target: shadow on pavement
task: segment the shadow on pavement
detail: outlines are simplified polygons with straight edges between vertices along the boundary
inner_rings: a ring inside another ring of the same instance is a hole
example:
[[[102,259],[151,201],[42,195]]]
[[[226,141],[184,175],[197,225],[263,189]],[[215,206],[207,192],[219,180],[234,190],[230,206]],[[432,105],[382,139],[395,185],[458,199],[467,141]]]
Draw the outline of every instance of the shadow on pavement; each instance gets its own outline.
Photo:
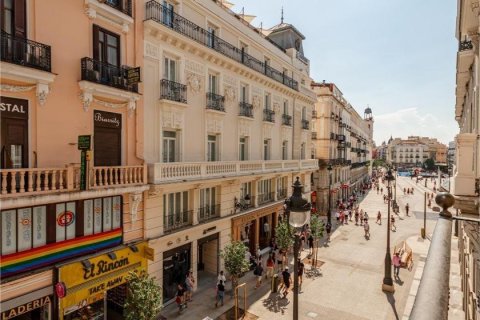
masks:
[[[395,283],[399,285],[400,286],[402,286],[404,284],[404,280],[403,282],[400,277],[396,276],[393,278],[395,279]]]
[[[281,294],[275,293],[271,293],[267,298],[262,301],[264,307],[265,307],[271,312],[284,314],[287,306],[290,303],[288,299],[284,298],[283,299]]]
[[[310,268],[312,269],[305,270],[305,274],[306,278],[308,278],[314,280],[319,277],[322,277],[323,275],[319,269],[315,268]]]
[[[392,308],[393,313],[394,311],[395,319],[398,320],[399,320],[399,317],[396,309],[395,302],[396,302],[393,293],[385,293],[385,294],[387,297],[387,299]]]

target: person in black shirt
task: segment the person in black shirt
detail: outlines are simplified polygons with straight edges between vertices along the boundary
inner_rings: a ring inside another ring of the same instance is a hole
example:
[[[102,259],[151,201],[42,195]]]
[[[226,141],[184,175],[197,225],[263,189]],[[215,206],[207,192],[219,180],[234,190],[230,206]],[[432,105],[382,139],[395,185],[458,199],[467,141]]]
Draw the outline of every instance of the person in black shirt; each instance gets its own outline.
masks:
[[[298,271],[299,285],[299,289],[300,289],[303,282],[304,267],[304,263],[299,259],[298,260]]]
[[[313,253],[314,241],[314,239],[311,233],[308,238],[308,242],[309,252],[311,256]]]
[[[178,306],[178,311],[179,315],[181,313],[183,309],[187,307],[184,297],[185,293],[185,290],[181,284],[178,284],[177,288],[176,301],[176,302]]]
[[[283,281],[285,289],[284,288],[283,298],[286,298],[287,294],[288,294],[291,283],[291,277],[288,266],[287,266],[282,273]]]

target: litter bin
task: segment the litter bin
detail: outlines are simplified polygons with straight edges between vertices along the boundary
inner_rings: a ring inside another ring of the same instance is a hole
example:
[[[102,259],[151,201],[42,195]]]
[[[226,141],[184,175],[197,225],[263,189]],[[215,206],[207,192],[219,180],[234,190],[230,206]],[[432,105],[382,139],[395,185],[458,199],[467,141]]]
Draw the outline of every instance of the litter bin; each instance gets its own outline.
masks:
[[[273,293],[277,293],[278,291],[279,283],[279,279],[278,274],[274,274],[272,278],[271,285],[271,292]]]

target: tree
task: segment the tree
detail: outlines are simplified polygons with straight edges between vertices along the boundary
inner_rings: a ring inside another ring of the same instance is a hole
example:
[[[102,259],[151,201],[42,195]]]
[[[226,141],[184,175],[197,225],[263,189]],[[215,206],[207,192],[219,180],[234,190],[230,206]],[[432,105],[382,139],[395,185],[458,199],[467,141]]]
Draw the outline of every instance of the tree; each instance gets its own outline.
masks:
[[[425,160],[424,165],[425,169],[431,171],[435,169],[435,162],[433,158],[428,158],[430,159]]]
[[[312,259],[312,267],[316,267],[318,248],[318,242],[321,237],[323,237],[324,227],[324,225],[322,221],[319,217],[318,215],[312,215],[310,221],[310,232],[311,234],[314,239],[314,255]]]
[[[139,274],[134,272],[130,272],[128,278],[128,291],[125,306],[125,320],[150,320],[155,319],[161,309],[162,303],[162,288],[156,283],[155,278],[149,277],[146,272]]]
[[[245,258],[245,254],[248,249],[243,242],[239,241],[233,241],[226,245],[222,251],[220,255],[224,262],[225,268],[227,272],[231,275],[232,279],[232,290],[234,290],[238,284],[238,278],[243,274],[249,270],[250,264]]]
[[[284,220],[279,221],[275,229],[275,238],[277,246],[282,250],[286,257],[288,262],[288,251],[290,247],[294,244],[294,230],[289,224],[287,219],[282,219]],[[282,270],[285,266],[282,265]]]

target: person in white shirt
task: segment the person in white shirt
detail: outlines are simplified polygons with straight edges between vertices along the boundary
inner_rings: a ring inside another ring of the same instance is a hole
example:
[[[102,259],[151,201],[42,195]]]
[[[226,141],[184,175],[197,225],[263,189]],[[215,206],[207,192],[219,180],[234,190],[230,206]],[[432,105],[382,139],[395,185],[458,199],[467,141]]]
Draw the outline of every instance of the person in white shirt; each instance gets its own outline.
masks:
[[[219,281],[224,281],[221,283],[225,284],[226,280],[226,278],[224,274],[224,273],[223,269],[222,272],[221,270],[217,278],[217,285],[221,282]]]

